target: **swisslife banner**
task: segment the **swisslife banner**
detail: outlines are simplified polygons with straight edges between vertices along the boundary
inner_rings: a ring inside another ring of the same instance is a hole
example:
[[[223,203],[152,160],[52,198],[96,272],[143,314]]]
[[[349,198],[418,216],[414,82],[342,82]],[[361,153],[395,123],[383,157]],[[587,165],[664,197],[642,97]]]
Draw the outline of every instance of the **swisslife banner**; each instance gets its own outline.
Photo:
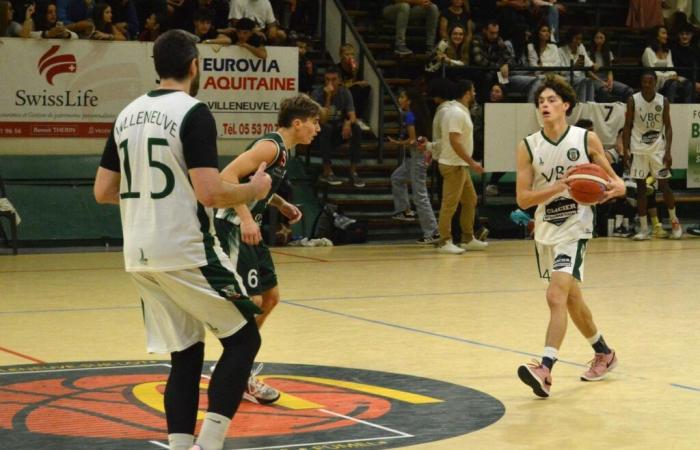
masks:
[[[103,138],[107,136],[118,113],[128,102],[154,87],[157,79],[150,56],[151,46],[133,42],[117,43],[93,41],[4,39],[0,48],[1,83],[0,88],[0,138]]]

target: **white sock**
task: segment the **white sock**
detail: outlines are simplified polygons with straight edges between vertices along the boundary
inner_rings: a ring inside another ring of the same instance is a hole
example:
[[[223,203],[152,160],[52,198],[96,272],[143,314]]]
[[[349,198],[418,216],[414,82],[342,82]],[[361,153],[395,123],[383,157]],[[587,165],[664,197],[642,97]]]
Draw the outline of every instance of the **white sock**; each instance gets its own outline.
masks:
[[[598,332],[596,334],[591,337],[587,338],[586,338],[590,345],[592,345],[596,343],[600,338],[602,333]]]
[[[623,221],[623,215],[621,214],[616,214],[615,217],[615,228],[619,228],[622,225]]]
[[[643,233],[644,232],[648,231],[648,225],[647,216],[645,215],[643,216],[639,216],[640,224],[640,229]]]
[[[669,207],[668,211],[671,221],[677,220],[676,211],[676,209],[675,208],[671,209]]]
[[[169,446],[169,450],[189,450],[193,446],[194,442],[194,436],[190,434],[178,433],[173,433],[168,435]]]
[[[551,347],[546,346],[545,348],[544,346],[543,357],[549,358],[553,360],[557,360],[558,358],[558,349]]]
[[[221,415],[211,412],[207,412],[203,421],[201,429],[196,443],[201,446],[203,450],[221,450],[223,447],[225,438],[231,419]]]

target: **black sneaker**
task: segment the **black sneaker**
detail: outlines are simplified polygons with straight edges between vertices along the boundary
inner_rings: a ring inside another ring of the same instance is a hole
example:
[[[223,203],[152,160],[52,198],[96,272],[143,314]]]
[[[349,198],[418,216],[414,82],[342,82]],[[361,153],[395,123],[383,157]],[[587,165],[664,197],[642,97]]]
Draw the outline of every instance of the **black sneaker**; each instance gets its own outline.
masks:
[[[431,237],[422,237],[416,241],[419,244],[429,245],[432,244],[434,245],[440,242],[440,237],[438,233],[434,233]]]
[[[356,174],[352,174],[354,175],[351,175],[351,182],[354,187],[359,188],[365,187],[366,185],[365,181]]]
[[[407,214],[407,213],[403,211],[393,215],[392,218],[394,220],[406,222],[415,222],[416,220],[415,213],[413,214]]]
[[[318,180],[321,182],[324,182],[330,185],[337,186],[342,184],[342,179],[341,179],[334,174],[332,173],[328,175],[323,175],[319,176]]]
[[[626,238],[630,237],[634,235],[633,231],[621,225],[613,230],[613,236],[616,237],[622,237]]]

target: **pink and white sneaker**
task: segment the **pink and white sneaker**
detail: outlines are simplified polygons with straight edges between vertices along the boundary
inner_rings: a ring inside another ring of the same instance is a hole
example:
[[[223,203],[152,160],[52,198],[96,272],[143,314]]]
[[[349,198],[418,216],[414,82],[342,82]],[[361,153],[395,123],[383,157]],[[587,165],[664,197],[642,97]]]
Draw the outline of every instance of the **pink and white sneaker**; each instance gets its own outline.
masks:
[[[673,239],[681,239],[681,238],[683,234],[683,230],[681,225],[678,219],[676,218],[676,219],[672,220],[671,224],[672,226],[672,232],[670,238]]]
[[[552,378],[550,373],[550,369],[533,359],[533,363],[529,363],[526,365],[521,365],[518,369],[518,376],[523,382],[532,388],[534,394],[540,397],[547,398],[551,394],[549,394],[552,383]]]
[[[599,381],[605,378],[609,372],[615,368],[618,362],[615,351],[611,349],[611,353],[607,354],[601,353],[595,353],[595,356],[593,360],[589,361],[589,369],[581,375],[580,379],[583,381]]]

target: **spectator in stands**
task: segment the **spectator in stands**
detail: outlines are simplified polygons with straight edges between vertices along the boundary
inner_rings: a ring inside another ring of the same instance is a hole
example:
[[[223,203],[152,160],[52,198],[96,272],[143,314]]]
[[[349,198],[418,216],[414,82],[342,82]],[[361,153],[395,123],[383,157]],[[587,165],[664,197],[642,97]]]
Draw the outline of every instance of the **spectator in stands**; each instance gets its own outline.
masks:
[[[97,3],[93,10],[93,15],[94,31],[89,38],[99,40],[115,40],[122,41],[126,40],[126,36],[112,23],[112,14],[111,7],[105,3]]]
[[[264,44],[265,42],[264,37],[254,32],[255,24],[252,19],[242,18],[237,23],[237,25],[233,33],[228,35],[230,43],[245,48],[259,58],[263,59],[267,59],[267,52]]]
[[[160,34],[167,30],[165,24],[167,20],[165,14],[161,14],[151,13],[146,19],[144,23],[144,29],[139,35],[138,40],[144,42],[154,42]]]
[[[37,11],[35,14],[35,25],[32,33],[32,37],[39,38],[62,39],[78,39],[78,35],[70,30],[66,29],[64,25],[57,22],[57,13],[56,4],[53,2],[44,2],[37,4]]]
[[[394,171],[391,176],[392,192],[395,214],[391,217],[396,220],[414,222],[418,218],[424,236],[417,242],[427,244],[439,242],[437,223],[426,185],[426,174],[430,161],[430,153],[425,153],[425,147],[419,148],[418,143],[418,138],[431,139],[430,119],[428,109],[422,96],[415,90],[401,92],[398,99],[401,110],[402,123],[399,139],[388,138],[390,142],[400,145],[406,150],[402,163]],[[413,203],[416,208],[416,213],[411,208],[408,193],[410,183]]]
[[[449,40],[450,35],[449,31],[454,24],[460,24],[466,31],[464,41],[468,47],[470,47],[473,36],[474,25],[471,19],[471,14],[469,4],[463,0],[451,0],[449,7],[441,10],[441,15],[439,19],[439,35],[442,40]]]
[[[469,65],[470,57],[470,48],[465,38],[468,33],[463,25],[455,23],[451,25],[449,32],[449,37],[444,53],[438,50],[436,53],[436,59],[443,65],[449,67],[461,67]]]
[[[505,172],[493,172],[489,180],[489,184],[485,188],[484,194],[487,196],[499,196],[499,191],[498,184],[500,180],[505,174]],[[489,94],[489,98],[488,102],[493,103],[499,103],[504,101],[504,93],[503,88],[500,84],[496,83],[491,87]]]
[[[316,68],[312,60],[307,55],[309,43],[304,38],[297,38],[296,42],[299,53],[299,68],[298,72],[299,86],[299,91],[303,93],[310,93],[313,88],[313,84],[316,78]]]
[[[70,30],[75,32],[82,37],[89,37],[94,30],[94,25],[92,20],[95,3],[90,0],[56,0],[58,21],[62,23]]]
[[[207,9],[198,9],[195,13],[193,18],[194,30],[194,35],[198,37],[200,43],[206,44],[229,45],[233,41],[226,34],[220,33],[213,27],[213,15],[211,10]]]
[[[223,29],[229,26],[228,16],[229,14],[229,0],[197,0],[199,9],[204,8],[209,9],[213,11],[213,26],[217,29]]]
[[[434,47],[439,16],[439,11],[437,5],[430,0],[385,0],[386,5],[383,9],[383,15],[387,20],[394,21],[396,29],[394,53],[400,56],[410,55],[414,52],[406,46],[406,32],[408,24],[410,20],[421,20],[425,22],[426,38],[426,53],[431,53]]]
[[[133,2],[133,0],[107,0],[107,4],[111,5],[112,13],[112,20],[115,27],[119,29],[121,33],[125,35],[128,40],[138,35],[140,28],[137,12]]]
[[[321,131],[314,141],[315,145],[320,145],[320,151],[323,161],[323,171],[318,180],[331,185],[342,185],[342,180],[335,175],[332,168],[330,154],[332,150],[344,141],[349,140],[350,160],[350,182],[355,187],[365,187],[365,182],[359,176],[357,172],[357,165],[360,161],[361,141],[362,131],[357,123],[353,100],[349,90],[343,84],[336,66],[331,66],[326,69],[324,77],[324,85],[313,91],[312,96],[322,107],[321,116]]]
[[[531,0],[536,14],[541,14],[542,16],[546,16],[546,22],[549,26],[553,39],[558,42],[559,40],[559,18],[560,14],[565,12],[565,8],[561,3],[557,3],[557,0]]]
[[[663,25],[662,6],[662,0],[630,0],[627,18],[626,22],[627,26],[635,30],[646,30],[650,28]]]
[[[500,25],[494,20],[490,20],[484,26],[481,34],[475,36],[472,46],[471,57],[471,63],[476,66],[492,68],[493,72],[482,72],[481,86],[484,92],[488,92],[492,85],[496,83],[506,84],[511,89],[518,92],[528,92],[528,101],[534,101],[534,94],[536,87],[536,77],[530,75],[510,73],[511,67],[516,65],[515,57],[512,47],[500,37]]]
[[[628,97],[633,94],[632,88],[621,82],[614,80],[613,73],[610,68],[614,58],[609,46],[605,33],[602,29],[598,29],[595,33],[589,49],[590,55],[593,61],[594,70],[593,74],[595,89],[595,96],[598,101],[607,101],[611,100],[627,102]],[[605,70],[599,70],[602,68],[608,68]]]
[[[363,131],[369,131],[370,129],[363,120],[367,113],[367,109],[371,91],[371,88],[368,82],[364,80],[359,72],[359,66],[356,58],[355,49],[352,44],[347,43],[340,46],[339,54],[340,60],[338,67],[343,81],[343,85],[348,88],[352,96],[357,118],[357,123]]]
[[[30,4],[25,8],[24,15],[20,18],[15,18],[16,12],[11,2],[2,0],[4,1],[0,1],[0,37],[29,37],[31,32],[33,29],[33,21],[32,16],[34,15],[36,8],[34,4]],[[20,25],[19,20],[23,20]]]
[[[652,31],[650,44],[645,49],[642,55],[642,65],[649,68],[673,68],[674,65],[672,57],[672,53],[668,45],[668,33],[665,26],[660,26],[653,29]],[[676,71],[656,71],[657,85],[657,91],[662,93],[673,103],[688,103],[691,99],[693,87],[689,80],[678,76]]]
[[[530,0],[496,0],[497,15],[497,19],[501,26],[501,35],[504,40],[511,40],[524,33],[528,29],[532,19],[530,8]],[[493,17],[488,18],[493,20]]]
[[[554,67],[563,65],[559,51],[555,43],[551,41],[551,33],[548,25],[542,23],[538,28],[537,33],[533,33],[531,38],[532,42],[527,45],[528,59],[528,64],[533,67]],[[540,72],[539,75],[544,76],[545,72]]]
[[[583,33],[581,29],[577,27],[572,27],[568,29],[563,41],[563,45],[559,47],[560,58],[564,66],[573,66],[581,68],[594,66],[582,43],[583,39]],[[591,102],[595,101],[595,90],[593,80],[589,77],[590,71],[573,71],[573,79],[569,80],[571,85],[576,90],[577,98],[580,102]],[[571,76],[571,71],[566,74]]]
[[[688,80],[692,88],[692,92],[690,102],[694,102],[700,92],[700,52],[697,46],[693,44],[694,27],[690,23],[686,22],[679,26],[679,31],[677,40],[672,49],[675,66],[679,68],[677,73]]]
[[[477,197],[471,177],[470,168],[478,174],[483,174],[483,166],[472,158],[473,148],[473,125],[469,109],[477,97],[472,81],[463,80],[455,84],[455,94],[456,100],[452,106],[445,110],[441,127],[439,169],[443,178],[442,199],[439,217],[439,225],[440,243],[437,250],[443,253],[460,254],[467,250],[484,250],[488,244],[479,240],[474,237],[474,225]],[[462,232],[461,243],[457,247],[452,241],[451,222],[458,205],[461,205],[460,224]]]
[[[255,21],[257,28],[264,32],[269,42],[273,44],[280,44],[286,42],[286,34],[283,30],[279,28],[269,0],[230,0],[229,19],[231,26],[235,27],[238,20],[245,17]]]

